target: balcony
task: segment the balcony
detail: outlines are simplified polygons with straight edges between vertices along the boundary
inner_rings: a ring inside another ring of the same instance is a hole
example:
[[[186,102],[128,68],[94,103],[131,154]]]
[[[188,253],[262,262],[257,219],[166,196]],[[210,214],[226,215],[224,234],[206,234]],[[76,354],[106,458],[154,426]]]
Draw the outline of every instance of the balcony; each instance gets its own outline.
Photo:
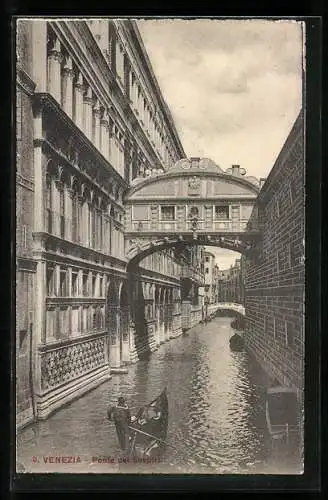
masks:
[[[242,233],[246,232],[251,233],[258,233],[259,231],[258,224],[253,221],[247,228],[248,220],[234,221],[229,220],[225,221],[210,221],[198,220],[196,228],[194,227],[192,221],[188,220],[157,221],[143,220],[141,221],[136,221],[128,222],[125,228],[126,232],[176,233],[175,232],[183,233],[188,232],[192,233],[195,229],[198,233],[233,233]]]
[[[191,267],[187,266],[183,266],[181,267],[180,276],[182,278],[188,278],[199,283],[203,284],[204,282],[204,276],[198,271]]]

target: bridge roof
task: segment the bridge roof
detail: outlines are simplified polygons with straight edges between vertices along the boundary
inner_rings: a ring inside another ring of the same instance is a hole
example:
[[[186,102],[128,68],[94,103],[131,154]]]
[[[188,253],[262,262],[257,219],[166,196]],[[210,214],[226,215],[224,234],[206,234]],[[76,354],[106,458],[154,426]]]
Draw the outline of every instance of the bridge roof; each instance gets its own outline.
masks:
[[[151,194],[148,188],[145,192],[144,188],[152,184],[158,186],[158,192],[155,186],[151,189],[153,195],[158,194],[161,198],[164,193],[163,190],[163,183],[175,178],[211,178],[219,183],[224,183],[230,185],[240,186],[239,190],[232,189],[231,194],[228,189],[227,193],[242,198],[243,194],[247,197],[257,197],[260,190],[260,182],[257,178],[246,175],[246,171],[238,165],[234,165],[224,171],[223,169],[212,160],[208,158],[184,158],[179,160],[166,171],[156,170],[146,172],[146,176],[134,179],[127,195],[126,199],[134,198],[134,195],[138,193],[144,191],[146,198]],[[165,191],[173,197],[179,198],[174,191],[174,189],[169,188],[168,183]],[[219,197],[224,193],[218,192]],[[207,192],[205,197],[209,197]]]

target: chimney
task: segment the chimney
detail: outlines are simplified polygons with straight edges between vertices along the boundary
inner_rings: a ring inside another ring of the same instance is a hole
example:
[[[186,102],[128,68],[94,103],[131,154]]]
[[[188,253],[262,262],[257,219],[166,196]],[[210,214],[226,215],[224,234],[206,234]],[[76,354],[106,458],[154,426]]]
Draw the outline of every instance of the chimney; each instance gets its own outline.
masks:
[[[237,176],[239,176],[240,172],[240,165],[232,165],[232,175]]]
[[[259,180],[259,184],[260,188],[262,188],[266,180],[266,178],[260,178]]]
[[[199,167],[199,163],[200,157],[192,157],[190,158],[191,164],[191,168],[197,168]]]

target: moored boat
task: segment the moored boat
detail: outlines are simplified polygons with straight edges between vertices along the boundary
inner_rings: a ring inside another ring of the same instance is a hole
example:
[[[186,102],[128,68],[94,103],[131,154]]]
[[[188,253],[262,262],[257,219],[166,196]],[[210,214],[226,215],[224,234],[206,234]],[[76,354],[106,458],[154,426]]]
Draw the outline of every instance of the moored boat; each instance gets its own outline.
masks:
[[[236,334],[234,334],[229,340],[230,349],[235,352],[240,352],[244,350],[244,340],[240,335]]]
[[[292,450],[296,448],[298,443],[300,426],[299,425],[299,417],[297,397],[294,389],[287,387],[280,386],[270,387],[267,391],[266,408],[266,421],[269,435],[272,441],[272,445],[279,444]]]

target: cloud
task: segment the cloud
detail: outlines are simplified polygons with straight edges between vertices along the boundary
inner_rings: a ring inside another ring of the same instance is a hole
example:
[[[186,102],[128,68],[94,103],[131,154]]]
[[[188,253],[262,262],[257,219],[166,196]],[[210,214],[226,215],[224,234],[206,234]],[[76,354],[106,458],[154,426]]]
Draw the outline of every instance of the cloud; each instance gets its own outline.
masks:
[[[240,259],[240,254],[237,252],[217,247],[211,246],[206,246],[205,249],[206,250],[214,254],[215,256],[215,261],[218,266],[222,270],[230,268],[231,267],[229,266],[234,264],[236,259]]]
[[[187,155],[203,155],[211,158],[225,168],[235,161],[234,156],[239,156],[238,162],[247,168],[249,175],[265,176],[271,168],[301,107],[302,32],[300,23],[256,20],[249,21],[183,20],[149,20],[137,22],[164,97],[171,111]]]

